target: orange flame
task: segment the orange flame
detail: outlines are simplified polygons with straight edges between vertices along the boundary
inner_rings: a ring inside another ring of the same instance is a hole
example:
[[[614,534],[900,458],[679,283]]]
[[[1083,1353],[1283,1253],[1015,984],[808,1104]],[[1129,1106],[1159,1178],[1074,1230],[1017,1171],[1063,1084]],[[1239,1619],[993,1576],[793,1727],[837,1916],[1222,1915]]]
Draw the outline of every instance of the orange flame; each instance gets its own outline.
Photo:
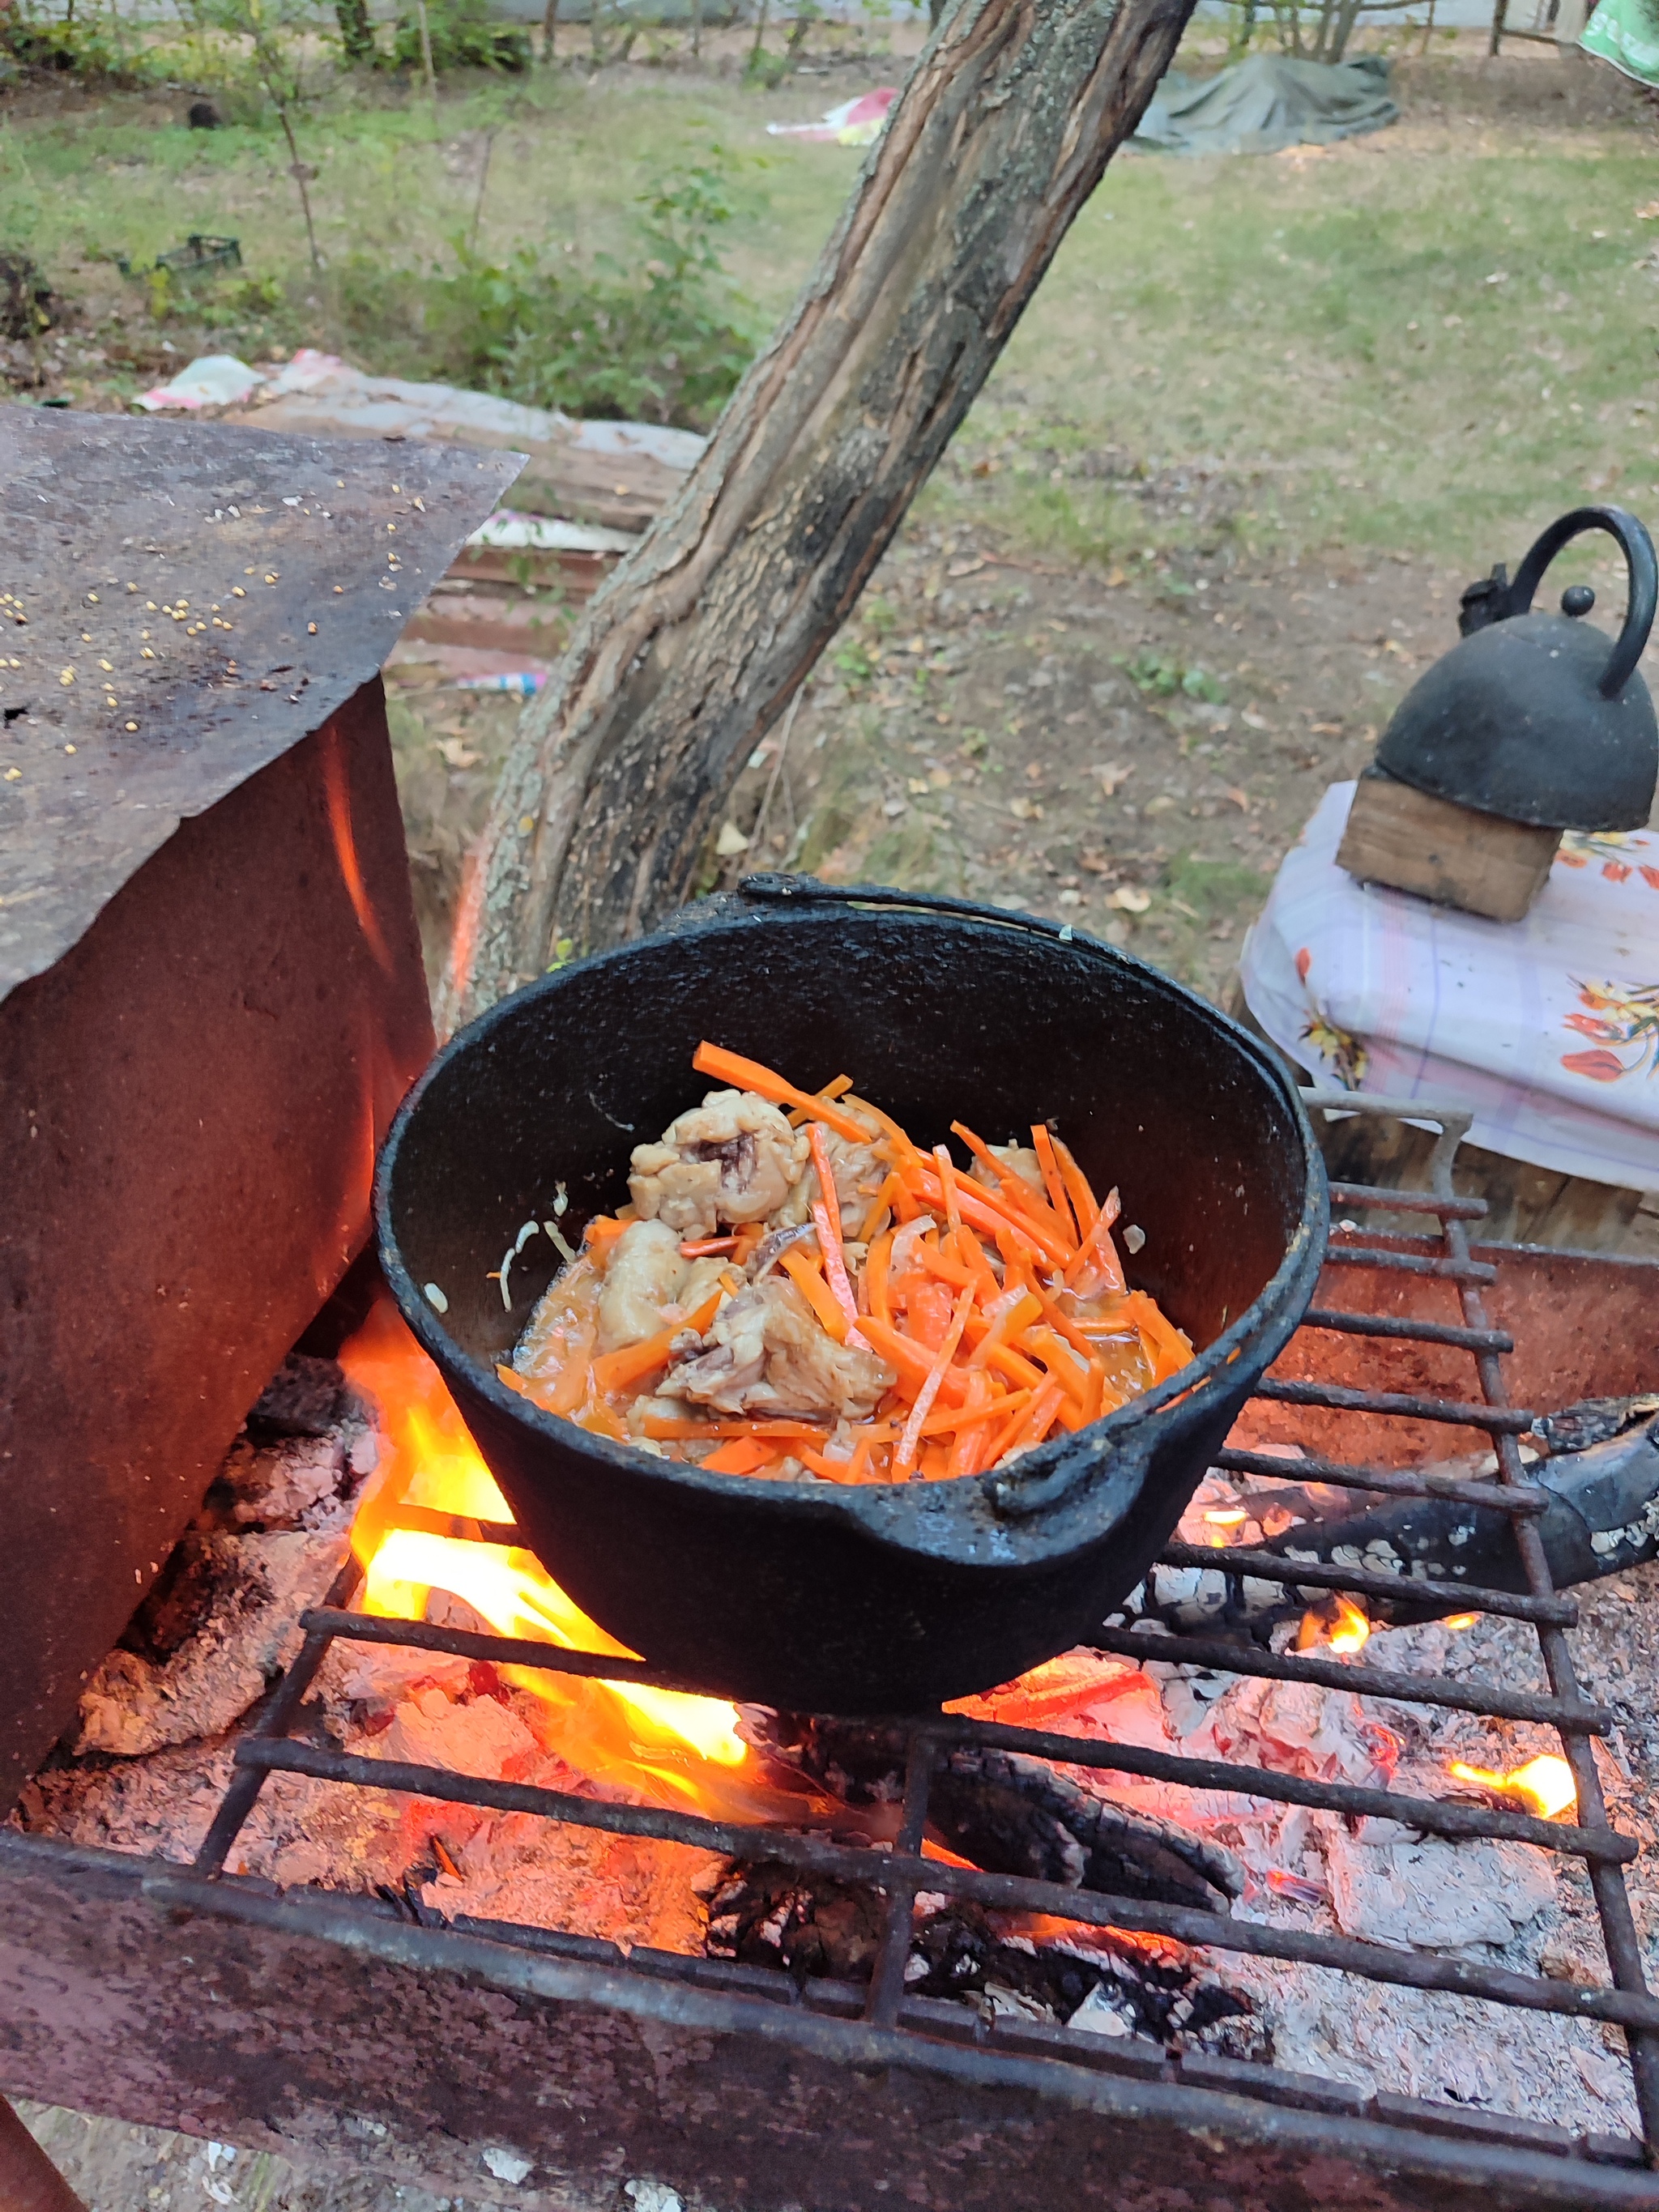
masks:
[[[635,1656],[581,1612],[529,1552],[513,1545],[475,1540],[465,1522],[511,1523],[512,1515],[433,1363],[422,1353],[389,1301],[381,1301],[339,1356],[349,1379],[380,1408],[384,1451],[353,1522],[352,1546],[366,1572],[360,1608],[369,1615],[420,1620],[434,1588],[465,1600],[499,1634],[625,1657]],[[718,1774],[751,1764],[749,1749],[736,1732],[737,1708],[720,1699],[507,1666],[503,1674],[558,1713],[557,1750],[580,1771],[629,1779],[647,1795],[734,1810],[752,1808],[750,1790],[721,1794]]]
[[[1337,1593],[1334,1599],[1336,1618],[1332,1622],[1321,1609],[1310,1610],[1304,1616],[1297,1636],[1297,1650],[1305,1650],[1324,1645],[1339,1656],[1351,1656],[1363,1650],[1373,1632],[1368,1616],[1344,1594]]]
[[[1577,1789],[1567,1761],[1557,1755],[1541,1755],[1506,1773],[1477,1768],[1461,1762],[1449,1763],[1448,1771],[1454,1778],[1522,1798],[1533,1811],[1549,1820],[1577,1808]]]
[[[331,724],[320,735],[321,755],[326,803],[341,876],[365,939],[375,961],[388,976],[392,971],[392,961],[362,874],[356,848],[345,767],[337,729]]]
[[[1463,1613],[1445,1617],[1441,1625],[1447,1629],[1457,1632],[1465,1631],[1475,1625],[1480,1616],[1474,1613]]]

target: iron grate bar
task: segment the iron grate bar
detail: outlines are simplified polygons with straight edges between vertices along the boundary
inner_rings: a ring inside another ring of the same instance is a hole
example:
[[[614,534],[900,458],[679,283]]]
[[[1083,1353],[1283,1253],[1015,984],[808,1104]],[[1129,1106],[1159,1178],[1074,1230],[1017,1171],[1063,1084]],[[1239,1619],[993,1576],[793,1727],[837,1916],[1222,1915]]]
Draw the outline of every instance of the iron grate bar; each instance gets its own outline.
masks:
[[[1423,1254],[1365,1246],[1331,1243],[1326,1250],[1326,1266],[1346,1266],[1407,1273],[1466,1284],[1490,1285],[1497,1280],[1497,1268],[1486,1262],[1451,1261]]]
[[[1186,1943],[1358,1972],[1371,1979],[1478,1997],[1526,2009],[1659,2030],[1659,1997],[1540,1978],[1350,1938],[1324,1936],[1184,1907],[1073,1888],[1027,1877],[992,1874],[930,1859],[873,1853],[793,1831],[763,1830],[669,1809],[607,1803],[527,1784],[496,1782],[440,1769],[335,1753],[307,1742],[249,1742],[237,1751],[267,1769],[501,1811],[528,1813],[575,1825],[738,1856],[754,1855],[758,1833],[769,1858],[868,1889],[908,1885],[1002,1908],[1051,1914],[1084,1924],[1169,1936]]]
[[[1329,1199],[1333,1210],[1340,1206],[1369,1210],[1428,1214],[1444,1219],[1480,1220],[1487,1215],[1489,1209],[1485,1200],[1445,1196],[1430,1191],[1392,1190],[1378,1186],[1333,1182],[1329,1186]]]
[[[1093,1637],[1094,1648],[1139,1661],[1193,1664],[1264,1679],[1306,1682],[1363,1695],[1439,1706],[1486,1716],[1547,1723],[1580,1733],[1607,1735],[1613,1723],[1612,1711],[1604,1705],[1566,1703],[1555,1696],[1504,1689],[1487,1681],[1464,1682],[1450,1677],[1418,1675],[1358,1662],[1322,1659],[1312,1655],[1275,1653],[1227,1638],[1184,1634],[1160,1638],[1145,1631],[1102,1628]]]
[[[1475,1330],[1449,1323],[1442,1323],[1407,1316],[1376,1315],[1312,1307],[1303,1316],[1302,1327],[1389,1340],[1435,1344],[1463,1350],[1507,1352],[1514,1351],[1513,1339],[1504,1331],[1494,1329]]]
[[[1495,1435],[1518,1435],[1532,1431],[1535,1417],[1532,1413],[1507,1407],[1493,1407],[1482,1402],[1453,1401],[1400,1393],[1368,1391],[1340,1385],[1267,1376],[1258,1383],[1253,1395],[1258,1399],[1331,1410],[1362,1412],[1376,1416],[1410,1418],[1433,1423],[1484,1429]]]
[[[1564,1597],[1513,1593],[1419,1577],[1374,1573],[1296,1559],[1267,1551],[1235,1547],[1202,1547],[1171,1540],[1159,1555],[1159,1564],[1175,1567],[1190,1567],[1299,1587],[1321,1588],[1392,1601],[1416,1600],[1431,1607],[1443,1604],[1450,1611],[1478,1611],[1559,1626],[1575,1626],[1579,1616],[1576,1601]]]
[[[1550,1495],[1534,1486],[1507,1492],[1500,1483],[1455,1479],[1422,1469],[1402,1471],[1338,1462],[1317,1456],[1305,1456],[1292,1462],[1267,1453],[1256,1453],[1225,1447],[1214,1455],[1212,1465],[1225,1471],[1256,1474],[1294,1482],[1316,1481],[1398,1497],[1419,1497],[1513,1513],[1542,1514],[1551,1503]]]

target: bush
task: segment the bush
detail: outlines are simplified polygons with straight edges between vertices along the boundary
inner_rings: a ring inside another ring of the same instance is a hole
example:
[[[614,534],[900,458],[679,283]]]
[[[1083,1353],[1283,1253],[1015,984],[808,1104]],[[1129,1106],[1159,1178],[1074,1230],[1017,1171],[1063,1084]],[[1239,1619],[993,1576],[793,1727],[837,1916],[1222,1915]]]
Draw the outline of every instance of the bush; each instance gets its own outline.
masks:
[[[363,349],[385,352],[388,331],[418,335],[422,372],[541,407],[559,407],[576,414],[707,428],[750,361],[756,339],[746,307],[725,276],[714,234],[732,216],[725,155],[716,148],[704,162],[660,179],[641,196],[638,259],[629,268],[606,256],[587,269],[559,252],[523,248],[503,261],[491,261],[457,239],[454,272],[423,279],[356,260],[341,273],[337,296],[342,323]]]
[[[461,68],[487,68],[519,75],[529,70],[532,59],[530,37],[526,32],[491,21],[483,0],[428,0],[426,9],[434,70],[437,74]],[[410,7],[399,11],[393,38],[392,60],[396,65],[419,72],[424,66],[417,13]]]

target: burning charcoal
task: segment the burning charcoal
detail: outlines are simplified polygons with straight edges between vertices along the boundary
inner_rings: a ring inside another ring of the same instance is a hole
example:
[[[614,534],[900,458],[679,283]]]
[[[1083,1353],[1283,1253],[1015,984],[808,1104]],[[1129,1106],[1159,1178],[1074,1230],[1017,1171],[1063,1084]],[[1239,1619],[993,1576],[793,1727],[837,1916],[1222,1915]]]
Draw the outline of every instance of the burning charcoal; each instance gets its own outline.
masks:
[[[253,1535],[191,1534],[175,1550],[165,1595],[143,1607],[127,1634],[138,1649],[117,1647],[82,1692],[75,1752],[99,1751],[130,1757],[216,1735],[231,1727],[264,1692],[299,1648],[299,1614],[321,1601],[345,1553],[344,1536],[283,1532]]]
[[[209,1516],[233,1527],[264,1529],[320,1527],[347,1517],[343,1498],[353,1480],[343,1440],[337,1434],[320,1437],[295,1436],[258,1449],[243,1441],[228,1456],[208,1499]]]
[[[942,1841],[982,1869],[1128,1897],[1152,1899],[1218,1912],[1243,1890],[1243,1872],[1231,1852],[1154,1815],[1129,1811],[1091,1793],[1037,1760],[1000,1751],[961,1747],[940,1758],[929,1794],[930,1818]],[[905,1741],[901,1730],[854,1722],[809,1719],[750,1708],[744,1725],[756,1746],[795,1767],[850,1804],[894,1803],[902,1797]]]
[[[867,1980],[880,1944],[883,1922],[882,1899],[823,1876],[803,1873],[775,1862],[733,1863],[708,1898],[708,1954],[755,1966],[780,1966],[799,1978]]]
[[[343,1372],[336,1361],[292,1352],[258,1397],[246,1418],[247,1431],[257,1439],[325,1437],[341,1419],[345,1409],[347,1386]]]

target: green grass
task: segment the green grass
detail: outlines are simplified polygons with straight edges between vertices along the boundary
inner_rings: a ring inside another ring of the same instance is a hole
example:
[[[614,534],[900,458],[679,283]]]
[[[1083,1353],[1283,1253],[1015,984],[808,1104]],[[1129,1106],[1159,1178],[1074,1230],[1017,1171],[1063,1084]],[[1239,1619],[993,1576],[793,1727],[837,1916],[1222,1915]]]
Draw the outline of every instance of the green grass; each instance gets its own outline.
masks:
[[[1597,127],[1548,135],[1525,125],[1446,129],[1431,145],[1407,127],[1354,143],[1299,167],[1280,159],[1189,162],[1138,155],[1117,163],[1074,227],[968,428],[963,464],[933,495],[948,510],[1000,517],[1030,540],[1112,560],[1233,531],[1247,540],[1382,547],[1477,562],[1589,492],[1608,492],[1638,506],[1659,494],[1659,429],[1650,411],[1659,315],[1659,271],[1632,264],[1655,246],[1655,226],[1636,219],[1659,183],[1651,128]],[[1166,470],[1217,462],[1242,490],[1219,526],[1174,520],[1149,532],[1139,502],[1079,471],[1109,443]],[[993,456],[1000,471],[975,479],[965,469]]]
[[[1659,273],[1644,263],[1659,238],[1635,213],[1659,191],[1655,132],[1647,119],[1543,129],[1529,117],[1417,116],[1425,94],[1458,100],[1426,64],[1404,76],[1405,125],[1308,161],[1121,158],[1079,218],[923,508],[988,526],[1065,561],[1155,564],[1176,592],[1186,548],[1388,548],[1460,565],[1517,556],[1530,531],[1573,501],[1601,495],[1641,507],[1659,497],[1659,416],[1650,410],[1659,326]],[[255,123],[204,134],[180,127],[186,94],[122,94],[55,115],[14,114],[0,129],[0,229],[34,254],[58,285],[145,317],[143,293],[114,277],[104,257],[122,251],[142,262],[192,228],[240,234],[250,277],[278,280],[281,309],[227,309],[215,345],[348,342],[366,366],[420,374],[422,343],[353,311],[351,259],[422,275],[453,265],[450,240],[471,226],[483,133],[496,131],[478,242],[494,258],[524,245],[582,256],[627,251],[634,200],[653,178],[717,140],[740,157],[738,217],[721,238],[728,268],[763,326],[787,305],[857,173],[847,150],[767,140],[769,117],[805,114],[845,94],[842,80],[804,80],[772,91],[637,67],[587,78],[567,70],[447,88],[437,130],[418,91],[378,76],[343,80],[301,127],[329,272],[312,277],[280,137]],[[165,333],[183,345],[201,335],[183,307]]]

